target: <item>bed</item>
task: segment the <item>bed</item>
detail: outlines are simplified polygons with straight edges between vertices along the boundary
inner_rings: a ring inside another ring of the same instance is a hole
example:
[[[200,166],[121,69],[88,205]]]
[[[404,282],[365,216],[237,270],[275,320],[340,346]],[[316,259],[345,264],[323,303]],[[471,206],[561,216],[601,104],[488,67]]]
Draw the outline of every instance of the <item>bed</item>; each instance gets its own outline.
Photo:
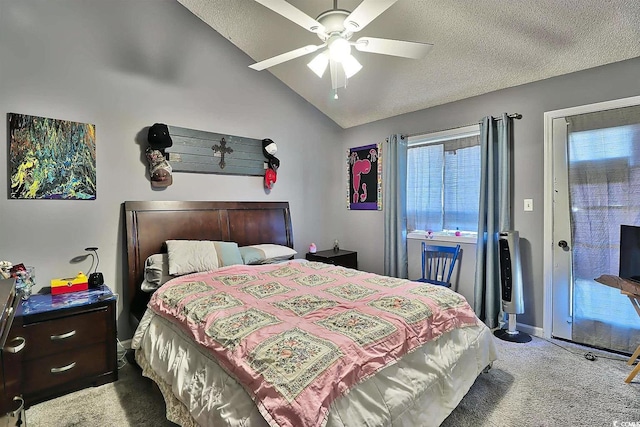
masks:
[[[167,251],[166,240],[197,240],[235,242],[240,246],[272,244],[293,248],[291,217],[288,202],[187,202],[149,201],[124,203],[128,273],[126,292],[131,322],[136,329],[132,344],[144,375],[155,381],[165,398],[168,419],[182,426],[255,426],[336,427],[361,425],[374,426],[437,426],[453,411],[482,371],[497,358],[492,333],[473,315],[464,298],[449,289],[296,259],[268,265],[233,265],[202,273],[187,274],[169,281],[152,294],[141,290],[147,257]],[[238,316],[254,298],[259,303],[247,311],[263,313],[259,319],[242,312],[252,326],[241,338],[219,335],[228,317]],[[343,329],[357,312],[373,325],[358,337]],[[205,307],[190,311],[186,308],[213,295],[227,298],[219,311]],[[268,295],[274,302],[248,291],[268,282],[269,286],[287,289]],[[308,312],[298,313],[290,304],[294,296],[317,304]],[[291,357],[293,348],[298,365],[270,365],[276,348],[278,357]],[[409,313],[395,310],[399,301],[422,309]],[[337,287],[365,293],[357,296],[335,293]],[[227,279],[242,277],[244,282],[226,283]],[[343,322],[345,310],[349,312],[349,321]],[[306,362],[303,375],[296,371]],[[299,278],[313,278],[313,285]]]

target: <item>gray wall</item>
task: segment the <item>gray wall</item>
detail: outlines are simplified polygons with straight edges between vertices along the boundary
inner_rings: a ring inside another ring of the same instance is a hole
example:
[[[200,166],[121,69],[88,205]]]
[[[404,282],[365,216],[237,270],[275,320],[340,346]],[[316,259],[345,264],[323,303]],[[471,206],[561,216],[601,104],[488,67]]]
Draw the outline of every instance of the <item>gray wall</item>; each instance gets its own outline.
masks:
[[[524,283],[525,313],[517,318],[521,323],[543,328],[543,180],[544,112],[569,107],[640,95],[640,57],[630,60],[503,90],[349,129],[344,132],[343,143],[343,152],[352,147],[379,142],[393,133],[411,134],[427,132],[473,124],[485,116],[516,112],[523,114],[523,119],[515,121],[514,130],[515,141],[514,156],[514,229],[519,230],[521,238],[520,246]],[[348,231],[343,238],[343,247],[358,251],[359,265],[362,269],[379,273],[383,273],[383,213],[376,211],[349,211],[342,209],[343,230]],[[523,201],[526,197],[534,199],[534,212],[523,212]],[[339,190],[346,187],[346,177],[339,185]]]
[[[379,142],[392,133],[420,133],[470,124],[489,114],[518,111],[525,116],[515,124],[515,194],[514,227],[520,231],[526,311],[518,320],[531,325],[542,327],[543,135],[543,112],[640,94],[640,58],[497,92],[345,130],[337,126],[267,72],[256,72],[247,68],[253,61],[173,0],[136,1],[0,0],[0,110],[96,124],[97,136],[97,201],[8,200],[7,185],[0,194],[0,259],[36,266],[38,286],[47,286],[50,279],[86,270],[90,263],[71,264],[70,259],[83,254],[85,246],[100,246],[101,268],[113,290],[123,293],[123,276],[121,202],[129,200],[287,200],[291,205],[296,250],[302,255],[313,240],[320,249],[329,248],[337,237],[342,248],[357,250],[360,268],[382,274],[383,265],[382,211],[348,211],[345,206],[345,155],[347,148]],[[274,189],[267,195],[259,178],[175,173],[173,186],[158,192],[151,189],[146,174],[146,163],[142,155],[146,128],[157,121],[171,125],[256,138],[272,138],[278,145],[278,156],[282,163]],[[522,199],[534,198],[535,212],[522,212]],[[119,319],[120,337],[131,335],[124,315]],[[6,150],[0,150],[0,169],[7,176]],[[469,283],[458,283],[466,296]],[[6,135],[6,119],[0,126]]]
[[[257,200],[290,202],[296,248],[302,256],[312,240],[322,247],[330,247],[339,230],[331,219],[337,217],[343,202],[332,196],[320,201],[319,195],[328,194],[340,185],[344,162],[316,161],[333,158],[342,148],[339,142],[340,128],[267,72],[257,72],[248,68],[253,61],[174,0],[137,1],[123,0],[97,1],[58,0],[51,2],[36,0],[0,0],[0,113],[13,112],[95,124],[97,137],[97,197],[96,201],[8,200],[7,150],[0,150],[0,173],[4,178],[0,195],[0,259],[36,266],[37,287],[48,286],[50,278],[69,276],[90,267],[90,260],[80,264],[69,263],[72,258],[83,254],[86,246],[99,246],[100,268],[112,290],[123,293],[123,229],[120,204],[126,200]],[[173,185],[159,192],[151,189],[142,152],[146,144],[146,128],[156,122],[189,128],[262,139],[269,137],[277,143],[281,165],[275,186],[267,195],[260,177],[175,173]],[[131,336],[125,316],[119,316],[119,337]],[[6,135],[6,119],[0,121],[0,134]]]

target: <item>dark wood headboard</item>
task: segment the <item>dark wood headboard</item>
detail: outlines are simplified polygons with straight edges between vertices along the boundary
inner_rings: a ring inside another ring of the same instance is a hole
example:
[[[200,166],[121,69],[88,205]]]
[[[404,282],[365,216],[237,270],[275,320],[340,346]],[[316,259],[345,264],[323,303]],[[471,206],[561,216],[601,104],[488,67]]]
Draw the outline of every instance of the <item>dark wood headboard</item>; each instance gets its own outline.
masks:
[[[236,242],[240,246],[255,244],[272,243],[293,247],[293,239],[289,206],[288,202],[225,202],[203,201],[126,201],[124,205],[128,276],[125,297],[129,304],[130,319],[134,329],[144,313],[150,294],[139,289],[143,279],[145,260],[152,254],[166,252],[165,241],[179,239],[229,241]]]

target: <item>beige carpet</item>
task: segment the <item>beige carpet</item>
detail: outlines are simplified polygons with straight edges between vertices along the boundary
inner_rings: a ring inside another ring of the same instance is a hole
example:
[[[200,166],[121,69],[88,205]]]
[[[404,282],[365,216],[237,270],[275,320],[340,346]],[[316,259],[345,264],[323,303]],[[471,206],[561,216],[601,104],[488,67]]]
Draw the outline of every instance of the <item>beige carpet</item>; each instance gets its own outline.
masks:
[[[442,424],[447,427],[458,427],[597,426],[633,425],[640,425],[640,375],[630,384],[623,383],[631,369],[620,356],[593,350],[556,340],[551,343],[535,337],[531,343],[519,344],[496,340],[501,355],[489,373],[481,375],[461,403]],[[53,426],[59,427],[130,426],[174,426],[164,417],[164,403],[160,392],[150,380],[142,377],[138,368],[132,365],[126,365],[121,369],[119,381],[99,387],[87,389],[34,406],[26,411],[28,427]],[[594,361],[586,360],[583,355],[590,350],[599,357]]]

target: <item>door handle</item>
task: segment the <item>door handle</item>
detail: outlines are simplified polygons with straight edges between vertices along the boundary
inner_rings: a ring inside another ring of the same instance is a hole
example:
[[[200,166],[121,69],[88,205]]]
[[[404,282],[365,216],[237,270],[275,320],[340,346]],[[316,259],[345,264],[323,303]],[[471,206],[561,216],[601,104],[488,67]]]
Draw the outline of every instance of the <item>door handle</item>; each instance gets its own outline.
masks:
[[[568,244],[565,240],[561,240],[558,242],[558,246],[563,249],[566,250],[568,249]]]

